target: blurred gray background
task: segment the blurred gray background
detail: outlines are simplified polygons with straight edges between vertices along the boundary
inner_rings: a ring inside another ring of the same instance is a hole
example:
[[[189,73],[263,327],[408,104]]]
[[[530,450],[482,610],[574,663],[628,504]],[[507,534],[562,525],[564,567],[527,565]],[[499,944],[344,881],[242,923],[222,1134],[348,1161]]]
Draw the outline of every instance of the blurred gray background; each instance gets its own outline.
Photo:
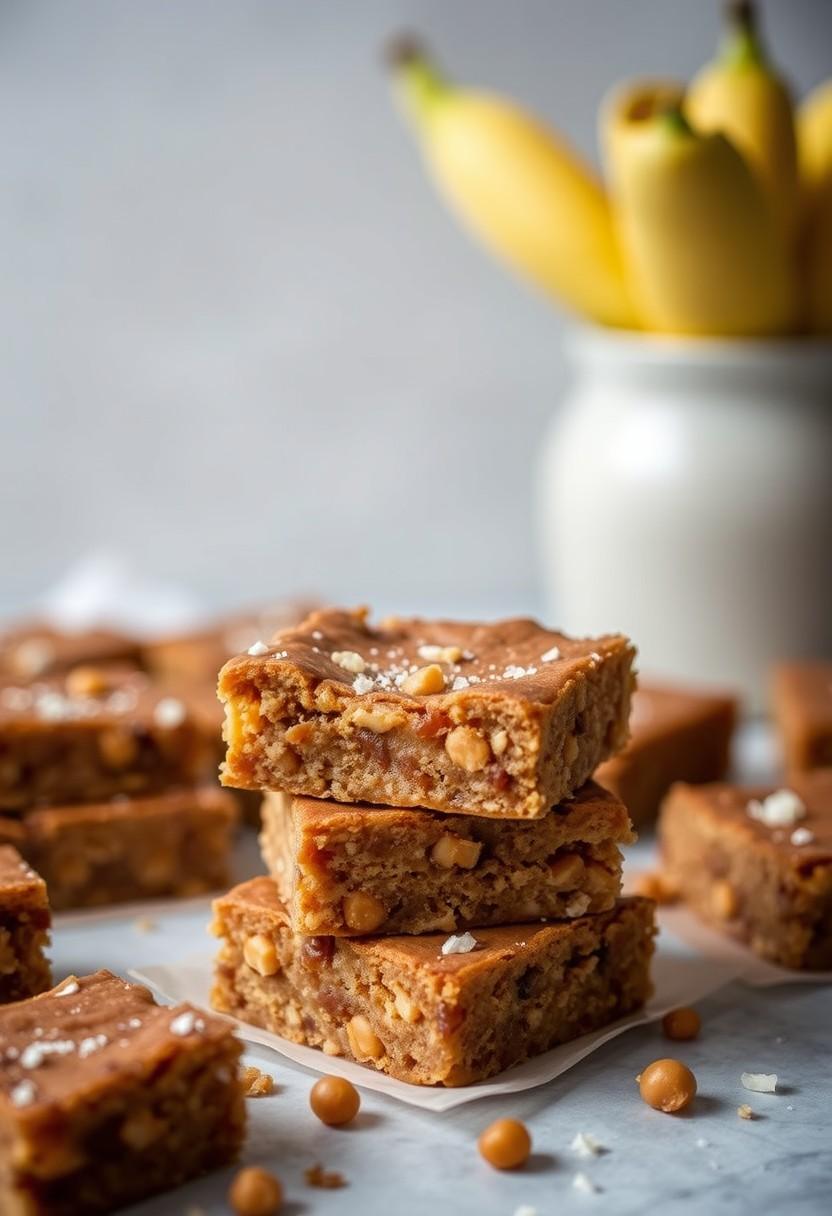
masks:
[[[596,105],[611,82],[639,72],[689,75],[713,52],[719,16],[716,0],[382,0],[327,4],[321,0],[4,0],[0,9],[0,310],[0,480],[3,569],[0,609],[17,612],[83,554],[104,550],[124,555],[140,573],[190,586],[206,604],[221,606],[295,589],[392,608],[470,612],[536,608],[539,594],[529,488],[536,448],[563,384],[562,316],[475,249],[437,202],[388,94],[379,47],[402,26],[422,31],[457,78],[509,92],[545,116],[594,158]],[[832,4],[825,0],[770,0],[763,10],[770,43],[800,93],[832,73]]]

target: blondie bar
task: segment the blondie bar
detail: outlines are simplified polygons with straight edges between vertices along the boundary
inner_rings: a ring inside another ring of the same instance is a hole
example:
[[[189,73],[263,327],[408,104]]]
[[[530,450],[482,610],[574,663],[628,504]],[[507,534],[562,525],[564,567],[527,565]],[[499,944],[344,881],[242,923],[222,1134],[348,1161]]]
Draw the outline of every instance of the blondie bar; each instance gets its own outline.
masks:
[[[514,821],[460,815],[451,817],[430,810],[348,805],[275,793],[266,794],[262,810],[262,852],[298,933],[350,936],[374,933],[423,933],[580,915],[610,910],[620,893],[622,856],[618,846],[634,840],[625,806],[591,781],[572,799],[538,820]]]
[[[82,978],[70,977],[49,993],[0,1009],[0,1039],[5,1049],[0,1058],[0,1211],[9,1216],[94,1216],[163,1191],[234,1159],[244,1134],[244,1098],[237,1070],[241,1047],[228,1023],[184,1004],[171,1009],[156,1006],[148,990],[101,971]]]
[[[725,694],[651,684],[640,681],[632,700],[629,743],[619,755],[602,764],[595,774],[596,780],[616,794],[626,805],[636,828],[650,823],[655,819],[662,797],[676,780],[695,784],[720,780],[726,775],[737,708],[735,698]]]
[[[695,787],[681,784],[673,787],[662,808],[659,829],[664,870],[670,883],[700,917],[747,944],[761,956],[789,968],[824,969],[832,967],[832,769],[792,778],[787,789],[735,787],[721,784]]]
[[[264,877],[249,881],[216,902],[214,931],[224,939],[217,962],[212,1002],[217,1009],[301,1043],[362,1062],[398,1078],[416,1084],[457,1086],[477,1082],[550,1048],[605,1025],[641,1006],[650,992],[649,967],[654,929],[652,902],[642,899],[622,899],[608,912],[567,921],[486,928],[447,939],[442,935],[359,938],[295,936],[273,880]]]
[[[22,815],[23,838],[18,847],[46,881],[53,910],[105,905],[145,899],[193,896],[227,887],[234,831],[238,816],[236,804],[227,792],[212,787],[183,788],[139,798],[118,797],[102,803],[38,808]]]
[[[0,678],[25,682],[66,672],[79,665],[104,665],[115,664],[139,666],[142,658],[140,644],[134,639],[107,628],[90,628],[76,631],[60,630],[44,622],[26,622],[0,629]]]
[[[22,810],[40,802],[92,802],[118,794],[155,792],[176,784],[191,784],[205,767],[203,738],[185,702],[156,686],[142,672],[115,668],[76,668],[64,675],[26,685],[0,684],[0,809]]]
[[[801,772],[832,764],[832,662],[784,662],[774,669],[772,684],[772,712],[780,739],[785,769],[789,772]]]
[[[49,940],[50,914],[46,886],[42,878],[31,870],[11,845],[0,845],[0,1004],[35,995],[47,988],[50,982],[50,967],[44,952]]]
[[[219,693],[226,706],[227,756],[223,784],[245,788],[279,789],[296,794],[497,817],[530,818],[541,816],[587,780],[596,766],[626,743],[634,651],[627,639],[619,635],[576,641],[522,619],[487,625],[396,619],[371,628],[365,611],[328,611],[313,614],[303,623],[229,661],[220,674]]]

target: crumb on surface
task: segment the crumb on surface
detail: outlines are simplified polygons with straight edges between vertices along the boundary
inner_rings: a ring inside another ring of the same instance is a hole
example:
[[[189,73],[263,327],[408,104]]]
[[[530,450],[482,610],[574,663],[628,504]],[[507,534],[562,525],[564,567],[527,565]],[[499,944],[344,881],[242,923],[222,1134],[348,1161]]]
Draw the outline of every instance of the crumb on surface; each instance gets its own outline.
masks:
[[[245,1096],[254,1098],[268,1095],[274,1092],[274,1078],[269,1074],[263,1072],[255,1066],[245,1066],[242,1071],[241,1078],[244,1088]]]
[[[304,1175],[307,1185],[322,1189],[337,1189],[347,1185],[347,1181],[341,1173],[334,1171],[326,1171],[319,1162],[305,1169]]]
[[[772,1093],[776,1092],[778,1078],[776,1074],[750,1073],[744,1071],[741,1075],[741,1083],[744,1089],[754,1092],[767,1093]]]
[[[750,1105],[746,1104],[741,1104],[737,1109],[737,1114],[741,1119],[749,1121],[754,1119],[754,1113]]]

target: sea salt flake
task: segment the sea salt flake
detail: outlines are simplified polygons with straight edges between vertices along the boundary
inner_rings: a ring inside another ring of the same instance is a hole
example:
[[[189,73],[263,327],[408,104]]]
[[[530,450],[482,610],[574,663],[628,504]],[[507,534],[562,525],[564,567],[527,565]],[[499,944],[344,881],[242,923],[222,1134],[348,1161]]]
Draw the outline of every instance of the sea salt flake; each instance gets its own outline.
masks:
[[[84,1038],[80,1043],[78,1047],[78,1055],[82,1060],[100,1050],[108,1044],[109,1040],[105,1034],[100,1033],[95,1035]]]
[[[456,675],[451,686],[452,691],[461,691],[468,687],[470,683],[469,679],[462,675]]]
[[[187,712],[184,703],[175,697],[164,697],[156,705],[153,712],[153,719],[155,724],[165,729],[174,729],[184,722]]]
[[[77,979],[71,978],[58,990],[54,994],[55,997],[64,997],[77,994],[80,990],[80,986]]]
[[[561,657],[561,652],[558,646],[553,646],[541,656],[541,662],[546,663],[559,660]]]
[[[778,1079],[777,1074],[764,1074],[743,1072],[741,1075],[741,1083],[744,1088],[750,1091],[764,1093],[775,1093]]]
[[[269,647],[262,640],[258,640],[247,649],[247,654],[254,657],[259,657],[269,653]]]
[[[787,789],[779,789],[761,800],[751,799],[747,805],[747,813],[751,818],[771,827],[790,826],[806,815],[806,807],[801,799],[794,791]]]
[[[355,692],[361,695],[372,691],[374,684],[372,679],[362,674],[358,674],[353,681],[353,688]]]
[[[365,671],[367,664],[361,655],[354,651],[334,651],[330,657],[334,663],[353,674],[359,675]]]
[[[703,1149],[710,1147],[710,1143],[707,1139],[703,1137],[699,1137],[696,1141],[696,1145],[698,1148]]]
[[[20,1066],[27,1069],[35,1069],[41,1066],[50,1055],[65,1055],[76,1051],[76,1043],[71,1040],[53,1040],[51,1041],[39,1041],[31,1043],[24,1049],[20,1057]]]
[[[600,1155],[603,1151],[602,1145],[591,1135],[587,1133],[578,1132],[573,1139],[570,1146],[571,1149],[580,1156],[587,1158]]]
[[[31,1105],[34,1101],[36,1096],[36,1088],[31,1080],[25,1079],[16,1084],[10,1092],[10,1097],[12,1104],[16,1107],[23,1107]]]
[[[192,1011],[186,1010],[174,1018],[169,1025],[170,1032],[178,1036],[184,1037],[195,1031],[199,1032],[205,1029],[205,1022]]]
[[[573,1189],[585,1194],[595,1194],[599,1193],[601,1188],[596,1185],[585,1172],[579,1172],[574,1175],[572,1182]]]
[[[804,827],[800,827],[791,832],[790,841],[793,846],[800,847],[813,843],[815,839],[815,834],[809,829]]]
[[[452,935],[448,937],[441,947],[441,951],[442,955],[462,954],[470,952],[474,950],[477,944],[475,937],[471,933],[467,932],[460,935]]]

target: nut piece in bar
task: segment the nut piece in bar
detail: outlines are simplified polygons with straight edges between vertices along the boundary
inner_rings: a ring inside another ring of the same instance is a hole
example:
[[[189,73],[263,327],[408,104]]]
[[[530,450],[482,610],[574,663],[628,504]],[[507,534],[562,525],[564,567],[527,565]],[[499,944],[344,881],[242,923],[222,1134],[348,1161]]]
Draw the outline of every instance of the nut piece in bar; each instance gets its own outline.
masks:
[[[25,685],[0,682],[0,810],[22,810],[36,803],[95,802],[121,793],[142,794],[193,783],[204,769],[204,745],[198,726],[184,701],[153,684],[145,674],[128,669],[114,668],[76,668],[65,675]]]
[[[623,752],[601,765],[594,775],[598,782],[616,794],[626,805],[636,828],[647,825],[655,819],[662,798],[673,783],[679,781],[696,784],[724,779],[728,768],[731,742],[736,719],[736,699],[728,694],[650,684],[641,679],[632,699],[630,722],[630,740]]]
[[[670,882],[700,918],[743,942],[762,957],[788,968],[814,970],[832,968],[832,769],[790,778],[787,789],[737,787],[721,784],[702,786],[674,785],[662,807],[659,828],[663,867]]]
[[[245,1103],[238,1068],[241,1046],[228,1023],[187,1005],[159,1007],[145,988],[124,981],[105,970],[83,978],[71,977],[46,994],[0,1009],[0,1037],[5,1049],[0,1062],[0,1210],[7,1216],[95,1216],[173,1187],[235,1159],[244,1133]]]
[[[460,815],[451,817],[429,810],[350,805],[277,793],[267,793],[263,804],[261,844],[265,860],[288,909],[296,932],[314,935],[358,936],[368,934],[447,932],[478,926],[509,924],[543,918],[570,917],[609,910],[620,893],[622,857],[618,846],[634,840],[625,806],[591,781],[573,797],[539,820],[515,821]]]
[[[9,845],[0,845],[0,1004],[15,1001],[38,994],[48,987],[51,981],[50,966],[44,954],[49,940],[50,912],[45,881],[24,862],[17,850]]]
[[[20,821],[22,829],[18,847],[46,881],[53,910],[89,907],[165,897],[188,897],[225,888],[229,880],[230,861],[238,810],[232,796],[216,787],[195,787],[136,798],[121,797],[97,804],[41,807],[24,813]]]
[[[803,772],[819,767],[832,766],[832,662],[811,661],[795,662],[778,664],[773,673],[772,684],[772,711],[781,745],[786,772]]]
[[[216,964],[213,1007],[294,1041],[362,1062],[400,1079],[417,1084],[456,1086],[473,1083],[607,1024],[641,1006],[650,992],[649,968],[654,930],[652,902],[642,899],[622,899],[609,911],[568,921],[486,928],[450,938],[440,935],[363,938],[305,937],[294,935],[272,879],[262,877],[242,885],[215,903],[215,931],[224,939]]]
[[[488,625],[392,619],[370,627],[365,610],[312,613],[302,625],[279,633],[268,648],[232,658],[220,673],[219,694],[226,706],[227,756],[222,779],[227,786],[282,790],[316,797],[498,817],[531,818],[539,817],[584,783],[598,764],[618,751],[627,741],[634,650],[621,635],[576,641],[522,618]]]

